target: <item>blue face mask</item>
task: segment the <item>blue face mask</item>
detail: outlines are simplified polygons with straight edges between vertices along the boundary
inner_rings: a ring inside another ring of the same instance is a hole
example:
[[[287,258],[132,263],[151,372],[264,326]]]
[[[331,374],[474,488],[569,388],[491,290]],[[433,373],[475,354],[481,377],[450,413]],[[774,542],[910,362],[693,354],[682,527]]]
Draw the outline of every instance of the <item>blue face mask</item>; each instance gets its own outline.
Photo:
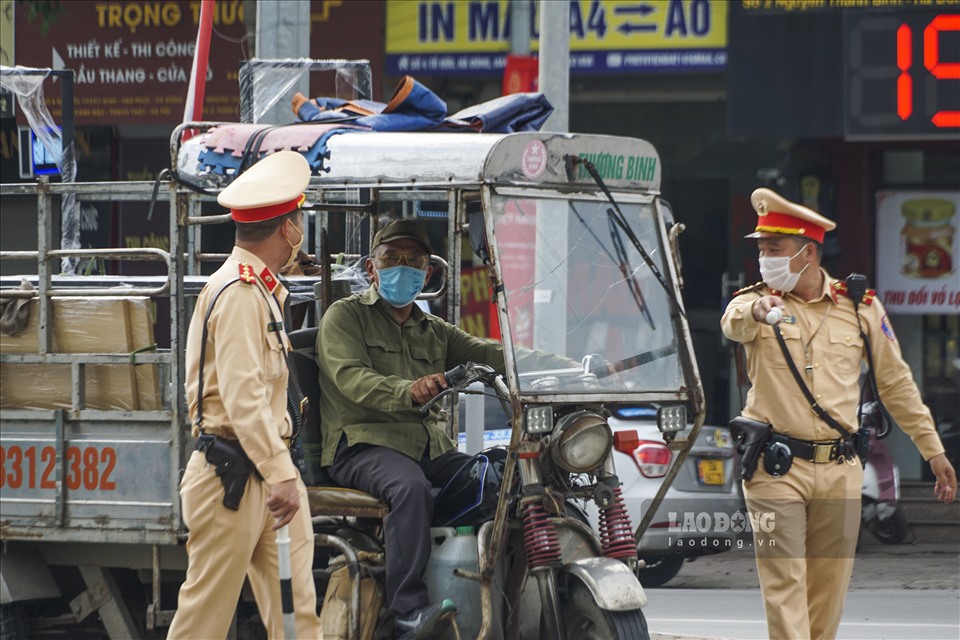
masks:
[[[403,265],[378,270],[378,293],[387,303],[396,308],[402,308],[412,303],[421,292],[425,283],[426,271]]]

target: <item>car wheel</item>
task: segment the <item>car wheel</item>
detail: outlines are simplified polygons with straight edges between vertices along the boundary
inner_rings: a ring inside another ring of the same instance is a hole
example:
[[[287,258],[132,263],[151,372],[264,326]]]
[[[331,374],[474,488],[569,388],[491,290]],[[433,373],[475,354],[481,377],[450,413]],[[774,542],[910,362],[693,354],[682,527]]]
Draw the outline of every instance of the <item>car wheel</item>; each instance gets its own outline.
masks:
[[[659,587],[665,584],[675,577],[681,568],[684,562],[683,556],[669,555],[671,556],[647,557],[642,557],[646,565],[645,567],[637,570],[637,576],[642,586],[646,588]]]

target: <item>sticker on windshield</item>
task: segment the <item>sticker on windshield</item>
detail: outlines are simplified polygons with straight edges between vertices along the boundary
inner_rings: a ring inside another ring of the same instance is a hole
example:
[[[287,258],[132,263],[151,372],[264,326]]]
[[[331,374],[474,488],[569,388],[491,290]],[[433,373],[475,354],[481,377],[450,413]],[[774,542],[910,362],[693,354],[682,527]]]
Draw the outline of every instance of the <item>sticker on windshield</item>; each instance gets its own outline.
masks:
[[[531,140],[524,148],[521,159],[521,167],[523,175],[529,180],[537,180],[543,173],[546,167],[547,161],[547,151],[543,142],[539,140]]]

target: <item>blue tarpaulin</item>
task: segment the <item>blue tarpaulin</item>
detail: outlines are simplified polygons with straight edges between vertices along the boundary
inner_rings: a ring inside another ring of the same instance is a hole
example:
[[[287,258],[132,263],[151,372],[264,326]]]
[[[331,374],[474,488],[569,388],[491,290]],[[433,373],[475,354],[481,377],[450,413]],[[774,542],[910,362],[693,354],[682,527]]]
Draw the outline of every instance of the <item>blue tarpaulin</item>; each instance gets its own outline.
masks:
[[[400,82],[389,103],[382,103],[371,100],[346,101],[334,98],[304,99],[297,112],[300,123],[284,126],[241,124],[222,125],[211,131],[204,149],[199,156],[199,171],[226,175],[237,175],[265,155],[283,149],[292,149],[305,155],[315,175],[329,170],[330,153],[327,143],[333,135],[379,131],[407,132],[414,131],[508,133],[526,131],[538,131],[554,109],[541,93],[521,93],[504,96],[464,109],[447,118],[447,104],[430,90],[410,76],[405,76]]]

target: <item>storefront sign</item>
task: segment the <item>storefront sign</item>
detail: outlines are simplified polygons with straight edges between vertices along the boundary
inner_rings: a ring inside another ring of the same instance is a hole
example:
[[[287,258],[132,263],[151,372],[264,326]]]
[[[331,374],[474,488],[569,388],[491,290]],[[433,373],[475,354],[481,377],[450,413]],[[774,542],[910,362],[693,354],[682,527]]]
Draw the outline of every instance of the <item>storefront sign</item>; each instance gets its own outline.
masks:
[[[570,69],[577,73],[604,73],[721,70],[725,63],[727,0],[570,0]],[[510,0],[437,1],[433,0],[392,0],[387,3],[386,36],[387,72],[391,74],[436,75],[496,75],[503,71],[510,38]],[[538,18],[536,14],[531,22],[531,50],[536,52],[538,40]]]
[[[960,309],[960,234],[957,229],[960,224],[960,195],[955,191],[889,191],[877,193],[877,289],[879,297],[889,312],[907,314],[956,314]]]
[[[201,3],[197,1],[167,1],[61,2],[45,22],[38,19],[30,21],[18,5],[16,15],[16,42],[17,62],[25,66],[59,69],[73,69],[75,73],[75,116],[77,125],[166,124],[181,121],[196,41]],[[237,116],[239,62],[245,58],[241,43],[246,35],[243,0],[222,0],[215,5],[213,41],[211,47],[203,114],[206,120],[235,120]],[[47,105],[58,122],[61,109],[59,90],[46,89]]]
[[[14,43],[14,32],[13,15],[14,11],[13,0],[0,0],[0,65],[9,66],[15,66],[13,43]],[[15,102],[12,94],[6,91],[0,91],[0,119],[14,116]]]
[[[38,68],[71,69],[75,71],[75,121],[78,126],[133,124],[174,124],[182,121],[200,16],[201,0],[158,0],[138,1],[80,0],[45,4],[47,15],[29,20],[23,3],[10,4],[11,14],[15,13],[17,64]],[[217,0],[215,7],[202,119],[236,121],[239,117],[239,69],[244,60],[254,57],[253,42],[247,32],[244,0]],[[370,59],[374,78],[380,78],[379,58],[383,42],[379,29],[369,27],[380,24],[383,18],[382,3],[312,0],[310,7],[311,55],[320,58],[333,52],[346,59]],[[334,95],[334,74],[312,74],[311,86],[316,95]],[[61,120],[60,90],[49,79],[45,85],[46,102],[55,120]],[[1,52],[8,46],[5,35]]]

